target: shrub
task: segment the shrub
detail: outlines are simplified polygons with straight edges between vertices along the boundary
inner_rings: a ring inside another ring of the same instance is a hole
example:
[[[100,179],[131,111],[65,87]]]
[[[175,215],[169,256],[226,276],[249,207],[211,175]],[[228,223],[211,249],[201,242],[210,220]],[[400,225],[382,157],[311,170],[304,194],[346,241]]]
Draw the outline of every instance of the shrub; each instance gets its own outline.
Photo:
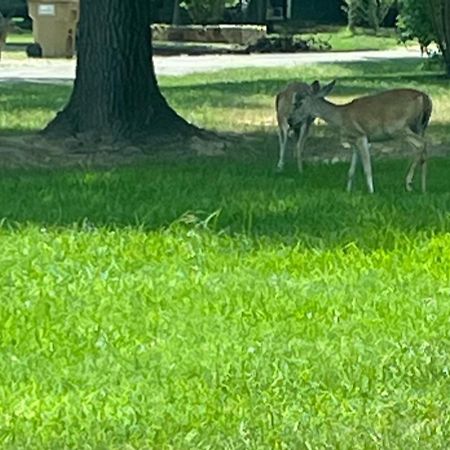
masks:
[[[450,16],[450,2],[447,0],[401,0],[401,12],[398,21],[398,26],[401,31],[401,35],[404,40],[412,38],[416,38],[422,46],[428,46],[432,41],[436,42],[443,57],[447,75],[450,76],[450,28],[448,25],[448,19]]]
[[[223,18],[226,5],[227,6],[233,6],[236,2],[236,0],[184,0],[182,4],[185,6],[193,22],[198,24],[215,23],[220,22]]]
[[[429,11],[436,41],[443,56],[447,75],[450,78],[450,29],[449,25],[450,13],[450,2],[447,0],[428,0]]]
[[[357,26],[367,26],[377,31],[387,15],[390,9],[394,4],[396,0],[344,0],[345,4],[343,8],[347,15],[349,28],[352,30]]]
[[[397,20],[397,26],[400,32],[401,40],[404,42],[411,39],[417,39],[420,44],[427,47],[435,38],[429,10],[428,0],[402,0],[400,4],[400,13]]]

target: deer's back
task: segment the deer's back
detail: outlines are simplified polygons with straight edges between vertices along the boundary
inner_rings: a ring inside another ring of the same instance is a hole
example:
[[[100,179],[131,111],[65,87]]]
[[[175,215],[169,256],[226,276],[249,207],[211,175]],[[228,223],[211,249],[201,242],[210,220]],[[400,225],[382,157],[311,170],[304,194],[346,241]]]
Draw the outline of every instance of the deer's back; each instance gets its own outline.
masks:
[[[354,100],[348,104],[343,106],[347,111],[346,117],[348,122],[347,127],[352,134],[366,135],[370,138],[375,139],[379,139],[388,138],[408,128],[415,132],[423,119],[426,110],[429,109],[431,115],[431,100],[428,95],[420,91],[412,89],[395,89],[376,94],[359,98]]]

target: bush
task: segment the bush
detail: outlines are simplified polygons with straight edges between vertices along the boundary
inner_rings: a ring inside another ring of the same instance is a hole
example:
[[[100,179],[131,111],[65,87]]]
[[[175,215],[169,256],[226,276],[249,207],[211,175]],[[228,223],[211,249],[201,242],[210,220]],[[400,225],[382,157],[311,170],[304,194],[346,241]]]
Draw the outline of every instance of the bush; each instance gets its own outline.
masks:
[[[215,23],[220,22],[223,18],[226,5],[227,6],[233,6],[238,1],[234,0],[184,0],[182,5],[186,7],[193,22],[198,24]]]
[[[436,42],[442,54],[445,65],[446,74],[450,78],[450,29],[449,25],[450,9],[450,2],[447,0],[428,0],[429,12]]]
[[[377,31],[387,15],[390,9],[394,4],[396,0],[344,0],[345,4],[343,8],[347,15],[349,28],[353,31],[356,26],[367,26]]]
[[[426,47],[432,42],[436,40],[429,11],[428,0],[402,0],[400,4],[400,13],[397,20],[397,26],[400,32],[401,40],[404,42],[411,39],[417,39],[420,44]]]
[[[445,66],[446,73],[450,78],[450,27],[448,27],[448,17],[450,17],[450,2],[447,0],[401,0],[401,13],[398,20],[398,26],[401,31],[401,35],[404,40],[412,38],[416,38],[422,46],[426,46],[433,41],[437,44],[442,55]]]

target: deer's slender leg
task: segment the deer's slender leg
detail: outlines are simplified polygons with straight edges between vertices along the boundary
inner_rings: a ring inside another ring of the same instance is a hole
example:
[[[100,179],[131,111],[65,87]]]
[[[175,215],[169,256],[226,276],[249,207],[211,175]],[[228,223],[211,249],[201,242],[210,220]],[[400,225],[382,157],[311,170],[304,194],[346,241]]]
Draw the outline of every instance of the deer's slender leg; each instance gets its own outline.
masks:
[[[366,182],[369,193],[373,193],[374,192],[372,171],[370,155],[369,146],[368,140],[366,136],[364,136],[357,139],[356,142],[361,158],[361,160],[366,180]]]
[[[352,148],[352,156],[350,166],[348,173],[347,190],[347,192],[351,192],[353,183],[354,176],[358,159],[358,154],[357,149],[354,145]]]
[[[421,185],[422,193],[425,193],[426,191],[426,187],[427,169],[427,161],[428,160],[424,159],[421,162]]]
[[[417,153],[410,165],[407,174],[405,181],[405,187],[408,192],[412,191],[412,185],[416,168],[419,163],[421,164],[421,174],[422,178],[421,182],[422,192],[426,192],[426,177],[427,173],[426,148],[426,143],[425,138],[422,137],[409,130],[405,133],[407,142],[414,148]]]
[[[286,147],[288,136],[288,130],[287,125],[285,126],[284,124],[278,128],[279,148],[279,159],[277,165],[277,170],[279,171],[283,171],[285,163],[285,157]]]
[[[300,173],[303,172],[303,155],[304,147],[310,124],[306,121],[302,123],[300,128],[299,133],[298,139],[296,145],[296,157],[298,170]]]

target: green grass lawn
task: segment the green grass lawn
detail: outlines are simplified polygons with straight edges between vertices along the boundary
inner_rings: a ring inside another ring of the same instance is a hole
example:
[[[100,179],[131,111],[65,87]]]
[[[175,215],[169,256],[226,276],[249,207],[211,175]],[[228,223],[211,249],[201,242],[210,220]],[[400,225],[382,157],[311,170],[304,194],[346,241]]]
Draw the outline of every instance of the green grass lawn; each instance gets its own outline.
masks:
[[[16,32],[8,34],[7,43],[10,45],[21,45],[30,44],[34,42],[32,32],[30,31],[25,30],[21,30],[20,33]]]
[[[401,46],[399,38],[394,29],[381,29],[377,35],[373,31],[360,28],[358,28],[353,32],[349,31],[347,27],[333,27],[328,30],[325,28],[316,30],[311,33],[303,33],[300,35],[304,38],[312,37],[329,42],[332,51],[374,50],[387,50]]]
[[[365,194],[361,174],[355,194],[344,193],[347,163],[309,165],[302,177],[291,166],[283,176],[273,173],[278,150],[273,126],[273,94],[290,79],[339,78],[335,99],[339,101],[388,86],[404,85],[424,88],[432,95],[436,108],[429,134],[433,141],[448,143],[450,88],[437,72],[421,71],[417,60],[400,63],[374,62],[274,70],[241,70],[161,79],[161,87],[174,108],[196,123],[223,131],[236,130],[255,137],[255,156],[242,155],[242,160],[222,158],[150,163],[144,166],[106,170],[1,170],[0,285],[0,447],[6,449],[388,449],[442,449],[450,442],[450,195],[450,160],[437,159],[430,161],[428,195],[402,192],[406,160],[375,160],[376,195]],[[64,104],[70,92],[68,86],[2,84],[0,93],[2,134],[29,132],[41,126]],[[314,145],[331,132],[319,126]]]

